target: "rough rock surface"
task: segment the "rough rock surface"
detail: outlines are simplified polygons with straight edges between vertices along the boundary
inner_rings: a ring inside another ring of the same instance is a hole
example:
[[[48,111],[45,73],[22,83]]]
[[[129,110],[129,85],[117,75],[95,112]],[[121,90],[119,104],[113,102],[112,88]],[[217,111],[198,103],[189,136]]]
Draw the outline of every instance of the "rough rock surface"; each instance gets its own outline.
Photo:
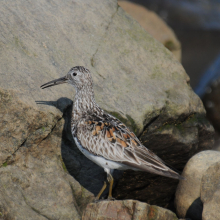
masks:
[[[220,174],[219,170],[220,166],[220,152],[214,151],[204,151],[197,154],[189,160],[184,169],[182,175],[187,179],[180,181],[176,192],[176,196],[175,201],[177,213],[180,217],[186,217],[191,218],[194,220],[199,220],[201,219],[206,220],[219,219],[220,217],[218,203],[219,200],[220,186],[219,182]]]
[[[21,101],[17,101],[17,96],[12,92],[5,92],[0,89],[0,107],[1,111],[0,120],[2,122],[1,131],[1,146],[0,191],[0,212],[3,219],[16,219],[20,220],[39,219],[81,219],[81,213],[88,203],[94,199],[94,196],[80,185],[76,180],[64,171],[65,167],[63,164],[61,156],[61,141],[62,131],[64,124],[64,120],[57,115],[36,110]]]
[[[56,219],[52,216],[55,212],[59,219],[68,219],[66,215],[77,219],[80,211],[93,196],[86,189],[93,193],[97,193],[102,185],[105,177],[103,170],[84,157],[76,148],[71,137],[69,123],[72,99],[74,94],[72,86],[63,85],[42,90],[38,87],[46,82],[64,75],[72,66],[83,65],[90,69],[94,79],[96,99],[100,106],[120,119],[124,122],[139,135],[144,144],[177,168],[182,169],[187,160],[198,151],[209,148],[212,141],[213,129],[210,124],[206,121],[204,108],[199,98],[193,92],[189,84],[189,78],[181,65],[165,47],[151,36],[135,21],[118,6],[116,0],[86,0],[48,1],[44,0],[36,1],[15,1],[9,0],[0,2],[0,73],[1,103],[0,114],[2,126],[0,126],[0,155],[3,186],[1,190],[4,200],[1,200],[0,212],[9,217],[26,214],[26,219],[30,215],[29,219],[46,218]],[[130,178],[131,173],[125,172],[115,188],[115,197],[130,197],[151,202],[158,205],[167,205],[174,192],[177,182],[159,177],[151,176],[151,184],[145,182],[149,174],[137,173]],[[63,172],[60,155],[69,171],[84,188],[79,185],[65,179],[71,178]],[[73,197],[71,192],[73,185],[79,186],[76,190],[77,194]],[[155,193],[160,184],[164,190],[156,194],[155,200]],[[161,184],[169,181],[169,188]],[[8,201],[12,201],[10,206],[5,205]],[[21,180],[15,174],[20,172]],[[7,184],[15,186],[7,189]],[[22,212],[22,207],[27,210]]]
[[[178,220],[177,216],[172,212],[171,211],[157,206],[151,205],[137,201],[131,200],[126,200],[124,201],[104,201],[97,203],[90,203],[85,210],[82,219],[85,220],[102,220],[106,219],[111,220],[166,220]]]
[[[201,185],[201,200],[203,203],[203,208],[202,219],[205,220],[216,220],[220,219],[220,208],[219,210],[220,198],[220,161],[218,161],[210,166],[203,175]]]
[[[150,34],[156,39],[163,44],[166,48],[170,50],[179,61],[181,61],[181,47],[180,43],[175,35],[175,34],[171,28],[169,28],[167,24],[155,13],[140,5],[132,3],[133,2],[123,1],[119,1],[118,4],[129,14],[136,20],[137,20],[142,27]]]

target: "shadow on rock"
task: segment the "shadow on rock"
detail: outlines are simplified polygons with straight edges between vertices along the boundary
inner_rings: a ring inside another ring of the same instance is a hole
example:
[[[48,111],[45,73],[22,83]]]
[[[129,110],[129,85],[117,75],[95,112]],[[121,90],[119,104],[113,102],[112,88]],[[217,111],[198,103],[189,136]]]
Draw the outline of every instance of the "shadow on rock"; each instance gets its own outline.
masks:
[[[188,209],[186,214],[186,218],[189,218],[193,220],[202,220],[203,202],[202,204],[202,202],[200,198],[200,197],[195,200],[194,201]]]
[[[36,104],[42,105],[46,105],[53,106],[60,110],[63,114],[65,110],[68,106],[72,106],[72,100],[71,100],[67,98],[63,97],[61,98],[56,101],[36,101],[35,100]]]
[[[103,185],[103,182],[106,181],[106,174],[103,169],[88,159],[80,152],[75,143],[72,137],[71,130],[71,118],[72,106],[73,102],[70,99],[62,97],[56,101],[36,101],[37,104],[41,104],[53,106],[60,110],[63,114],[63,118],[65,121],[63,129],[62,136],[61,152],[63,161],[69,174],[73,176],[81,185],[83,187],[94,194],[96,196],[100,190]],[[117,181],[122,174],[122,171],[115,170],[114,172],[115,186],[117,183]],[[108,186],[102,196],[106,197],[108,192]]]

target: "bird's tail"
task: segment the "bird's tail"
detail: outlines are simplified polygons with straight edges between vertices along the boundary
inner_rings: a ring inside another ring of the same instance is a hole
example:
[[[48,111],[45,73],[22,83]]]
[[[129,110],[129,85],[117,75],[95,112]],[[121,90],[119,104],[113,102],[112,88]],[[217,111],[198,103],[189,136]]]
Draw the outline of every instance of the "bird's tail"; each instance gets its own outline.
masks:
[[[176,172],[173,170],[169,168],[169,170],[167,171],[160,171],[160,175],[168,177],[175,179],[177,179],[181,180],[186,179],[182,176],[177,172]]]

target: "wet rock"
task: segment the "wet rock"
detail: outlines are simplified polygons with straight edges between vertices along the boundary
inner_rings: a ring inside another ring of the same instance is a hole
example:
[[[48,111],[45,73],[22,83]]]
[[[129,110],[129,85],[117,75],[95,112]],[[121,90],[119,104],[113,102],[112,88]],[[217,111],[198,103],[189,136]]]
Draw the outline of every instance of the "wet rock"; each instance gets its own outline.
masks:
[[[203,219],[212,219],[208,218],[215,212],[210,211],[209,201],[213,200],[212,204],[215,208],[215,202],[219,198],[214,196],[216,191],[218,191],[219,185],[219,167],[220,153],[216,151],[204,151],[197,154],[189,160],[186,165],[182,174],[186,179],[180,181],[176,192],[175,203],[178,216],[183,217],[188,217],[196,220]],[[218,195],[218,193],[215,194]]]
[[[174,213],[169,210],[156,206],[152,206],[148,204],[133,200],[127,200],[123,201],[103,201],[96,203],[90,203],[87,207],[83,214],[82,220],[101,220],[105,219],[118,220],[126,219],[127,220],[143,220],[141,219],[150,220],[152,219],[157,220],[178,220],[178,219]]]
[[[137,20],[142,27],[150,34],[156,39],[163,44],[166,48],[170,50],[179,61],[181,61],[181,47],[180,43],[171,28],[168,27],[168,26],[158,15],[144,7],[143,6],[126,1],[119,1],[118,4],[129,14],[136,20]]]

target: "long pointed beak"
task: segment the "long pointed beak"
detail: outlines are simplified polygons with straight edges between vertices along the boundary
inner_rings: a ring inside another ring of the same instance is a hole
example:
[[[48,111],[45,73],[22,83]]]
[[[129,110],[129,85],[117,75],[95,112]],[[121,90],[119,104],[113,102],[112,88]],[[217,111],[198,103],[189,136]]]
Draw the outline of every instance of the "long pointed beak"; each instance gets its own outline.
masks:
[[[53,80],[42,85],[40,87],[43,89],[53,86],[65,83],[67,83],[68,80],[66,76],[64,77],[63,77]]]

